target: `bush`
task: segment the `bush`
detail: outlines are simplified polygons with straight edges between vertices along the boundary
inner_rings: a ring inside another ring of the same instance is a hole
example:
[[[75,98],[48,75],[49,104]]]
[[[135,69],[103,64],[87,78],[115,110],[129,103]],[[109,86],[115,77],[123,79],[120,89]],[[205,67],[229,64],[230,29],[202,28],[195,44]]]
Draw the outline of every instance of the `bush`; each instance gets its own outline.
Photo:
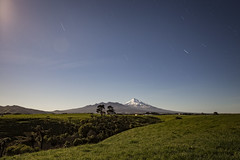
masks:
[[[64,144],[65,149],[66,148],[71,146],[71,143],[68,141],[67,140]]]
[[[73,142],[74,147],[75,146],[87,143],[87,140],[84,138],[76,138]]]
[[[40,148],[39,147],[35,147],[34,150],[35,151],[40,151]]]
[[[95,130],[94,127],[95,126],[91,123],[84,123],[86,124],[82,124],[78,131],[81,138],[82,137],[87,137],[88,132],[91,130]]]
[[[182,117],[177,116],[176,119],[182,119]]]
[[[54,134],[54,136],[49,137],[47,141],[48,144],[49,142],[52,146],[56,146],[58,142],[57,138]]]
[[[36,151],[33,149],[33,148],[24,144],[19,144],[17,145],[12,146],[8,147],[7,146],[6,153],[8,155],[12,155],[25,153],[29,152],[28,153]]]

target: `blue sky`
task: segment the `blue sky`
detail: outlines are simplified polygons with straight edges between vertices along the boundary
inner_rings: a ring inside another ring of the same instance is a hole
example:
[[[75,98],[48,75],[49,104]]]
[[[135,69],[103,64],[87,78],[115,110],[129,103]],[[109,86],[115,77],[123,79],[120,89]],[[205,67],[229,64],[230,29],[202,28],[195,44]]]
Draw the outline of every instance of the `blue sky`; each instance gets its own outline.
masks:
[[[199,112],[240,112],[240,22],[238,18],[240,3],[236,0],[225,1],[209,0],[198,1],[178,0],[163,1],[151,0],[74,0],[0,0],[0,105],[10,105],[14,104],[36,109],[49,110],[75,108],[104,101],[105,102],[111,101],[123,103],[134,97],[160,108],[182,111]]]

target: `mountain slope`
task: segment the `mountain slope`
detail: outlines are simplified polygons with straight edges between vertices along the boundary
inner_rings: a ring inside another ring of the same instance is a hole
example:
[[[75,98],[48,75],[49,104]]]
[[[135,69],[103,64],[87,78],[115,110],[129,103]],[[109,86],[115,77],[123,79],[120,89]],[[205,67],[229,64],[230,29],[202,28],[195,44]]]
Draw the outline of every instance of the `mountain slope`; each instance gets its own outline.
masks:
[[[39,110],[31,109],[15,105],[11,106],[0,106],[0,114],[8,113],[13,114],[19,113],[20,114],[44,114],[49,113],[51,112],[47,112]]]

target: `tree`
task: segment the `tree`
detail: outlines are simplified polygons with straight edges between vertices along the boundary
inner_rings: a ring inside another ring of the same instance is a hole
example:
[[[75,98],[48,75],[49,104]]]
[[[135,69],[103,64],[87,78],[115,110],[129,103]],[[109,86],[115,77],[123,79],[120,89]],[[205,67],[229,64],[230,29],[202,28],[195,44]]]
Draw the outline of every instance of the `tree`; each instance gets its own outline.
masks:
[[[111,114],[116,114],[113,107],[112,106],[108,106],[107,114],[113,115]]]
[[[37,125],[35,128],[36,134],[37,138],[36,136],[37,141],[39,141],[40,145],[41,150],[43,148],[44,138],[45,134],[46,136],[47,130],[43,130],[45,129],[40,125]]]
[[[96,112],[101,114],[101,117],[104,113],[105,115],[105,110],[104,112],[105,108],[104,105],[98,105],[96,111]]]

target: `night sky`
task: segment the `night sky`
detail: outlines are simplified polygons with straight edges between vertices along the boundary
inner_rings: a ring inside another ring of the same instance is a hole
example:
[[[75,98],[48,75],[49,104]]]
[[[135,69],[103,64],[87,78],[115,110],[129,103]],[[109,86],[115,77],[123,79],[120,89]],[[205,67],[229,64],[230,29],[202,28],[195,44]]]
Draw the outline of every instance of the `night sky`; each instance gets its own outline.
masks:
[[[0,105],[18,105],[36,109],[48,110],[76,108],[91,104],[110,101],[123,103],[135,97],[147,103],[157,107],[172,110],[194,112],[240,112],[240,0],[201,0],[197,1],[187,0],[65,0],[0,0]]]

